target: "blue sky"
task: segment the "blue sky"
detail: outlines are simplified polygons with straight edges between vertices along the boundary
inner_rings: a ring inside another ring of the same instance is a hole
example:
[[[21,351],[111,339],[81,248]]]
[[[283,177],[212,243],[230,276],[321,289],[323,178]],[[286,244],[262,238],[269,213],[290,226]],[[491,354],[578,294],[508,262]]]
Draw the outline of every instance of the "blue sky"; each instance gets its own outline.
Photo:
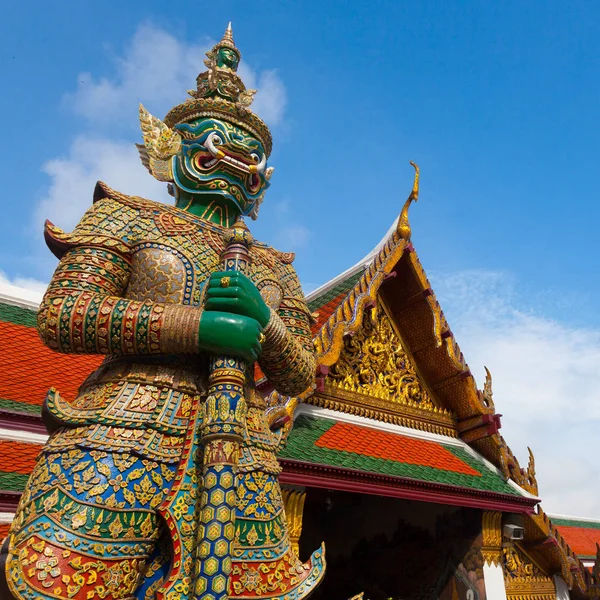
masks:
[[[55,263],[41,242],[41,223],[46,216],[69,230],[90,203],[94,179],[100,178],[123,191],[161,198],[164,191],[137,165],[133,143],[139,140],[136,105],[141,101],[159,117],[184,97],[202,66],[202,54],[232,20],[236,42],[242,51],[245,72],[261,90],[255,109],[273,125],[275,175],[253,231],[257,237],[298,254],[296,266],[308,290],[354,264],[378,242],[401,208],[412,184],[411,158],[421,166],[421,197],[411,209],[413,240],[470,364],[480,380],[484,361],[496,373],[497,399],[521,457],[531,440],[531,420],[548,419],[536,442],[547,455],[538,461],[557,511],[600,513],[599,490],[589,489],[589,502],[572,508],[552,473],[564,450],[552,449],[549,439],[560,435],[566,418],[574,418],[573,404],[584,409],[571,428],[578,438],[563,468],[574,474],[585,461],[586,427],[598,426],[592,409],[600,395],[597,378],[600,285],[597,244],[599,219],[600,71],[599,4],[591,2],[281,2],[146,2],[11,2],[4,9],[0,32],[2,137],[0,169],[3,185],[0,230],[0,271],[5,279],[28,286],[47,280]],[[590,475],[584,466],[581,481]]]

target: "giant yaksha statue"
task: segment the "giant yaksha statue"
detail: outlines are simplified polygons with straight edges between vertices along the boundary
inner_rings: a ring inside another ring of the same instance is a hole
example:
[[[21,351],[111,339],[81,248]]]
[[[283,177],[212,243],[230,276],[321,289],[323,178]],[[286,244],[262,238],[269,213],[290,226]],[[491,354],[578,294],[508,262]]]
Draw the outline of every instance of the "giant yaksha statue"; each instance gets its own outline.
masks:
[[[99,182],[91,207],[71,234],[47,222],[45,236],[50,249],[60,260],[39,311],[38,330],[45,344],[59,352],[107,354],[101,366],[87,378],[75,400],[67,400],[51,389],[43,409],[50,435],[24,493],[5,548],[5,571],[9,591],[15,599],[145,599],[306,598],[325,573],[322,548],[303,565],[290,547],[278,477],[276,453],[292,425],[284,416],[292,408],[272,399],[297,396],[312,385],[315,370],[308,310],[290,256],[253,240],[241,217],[255,218],[273,170],[266,166],[272,142],[268,127],[249,108],[255,90],[247,90],[236,72],[240,59],[230,28],[208,54],[207,71],[199,75],[190,99],[172,109],[162,122],[139,107],[144,144],[139,146],[142,160],[153,176],[169,184],[177,205],[173,207],[120,193]],[[276,392],[266,399],[254,387],[255,360]]]

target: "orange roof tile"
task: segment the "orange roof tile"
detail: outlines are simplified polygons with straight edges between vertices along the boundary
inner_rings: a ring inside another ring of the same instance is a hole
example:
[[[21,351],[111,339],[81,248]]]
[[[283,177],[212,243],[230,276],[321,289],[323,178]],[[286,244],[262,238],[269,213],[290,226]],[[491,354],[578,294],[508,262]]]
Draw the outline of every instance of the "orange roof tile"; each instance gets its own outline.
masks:
[[[1,544],[8,534],[9,528],[10,528],[10,524],[6,523],[0,523],[0,544]]]
[[[41,405],[48,389],[54,385],[65,398],[71,399],[76,396],[78,388],[87,376],[98,367],[104,357],[96,355],[71,355],[57,353],[44,346],[34,328],[0,321],[0,337],[2,348],[0,355],[0,398],[7,400],[36,405]]]
[[[14,441],[0,440],[0,472],[16,473],[28,475],[32,472],[39,454],[42,448],[40,444],[18,442]]]
[[[583,556],[596,557],[596,544],[600,544],[600,528],[596,527],[578,527],[572,526],[556,525],[556,527],[573,551],[579,556]]]
[[[348,294],[348,292],[346,291],[339,294],[325,304],[319,307],[314,311],[317,313],[316,322],[311,326],[312,333],[316,335],[321,328]]]
[[[481,473],[477,471],[453,454],[439,443],[399,435],[342,422],[337,422],[314,442],[315,446],[335,450],[355,453],[361,455],[403,463],[435,468],[436,469],[480,477]]]

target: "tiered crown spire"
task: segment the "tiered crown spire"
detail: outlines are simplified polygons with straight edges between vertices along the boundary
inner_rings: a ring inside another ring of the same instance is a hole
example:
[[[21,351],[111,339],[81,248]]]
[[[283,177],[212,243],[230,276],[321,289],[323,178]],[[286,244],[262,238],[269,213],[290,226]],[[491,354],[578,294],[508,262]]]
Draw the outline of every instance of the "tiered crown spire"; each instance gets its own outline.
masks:
[[[239,53],[235,45],[233,38],[232,26],[231,21],[228,24],[227,28],[221,41],[215,47],[219,46],[222,47],[228,47],[234,49]]]
[[[203,117],[221,118],[244,128],[260,140],[269,156],[272,146],[272,139],[270,131],[264,122],[249,109],[257,90],[247,89],[237,73],[241,54],[234,41],[230,22],[223,37],[207,54],[207,58],[204,62],[208,70],[199,74],[196,80],[197,88],[187,93],[192,97],[169,111],[164,120],[169,127]]]

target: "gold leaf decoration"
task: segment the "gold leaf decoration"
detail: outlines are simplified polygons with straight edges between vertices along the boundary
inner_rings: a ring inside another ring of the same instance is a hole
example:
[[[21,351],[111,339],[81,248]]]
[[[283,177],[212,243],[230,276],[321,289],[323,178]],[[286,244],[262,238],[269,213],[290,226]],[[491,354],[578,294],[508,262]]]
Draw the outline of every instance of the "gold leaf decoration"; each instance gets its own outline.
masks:
[[[329,381],[339,388],[406,405],[433,409],[435,405],[429,393],[419,379],[416,369],[401,340],[394,329],[382,306],[378,303],[376,307],[365,314],[362,328],[356,335],[346,337],[340,357],[336,364],[331,367],[329,374]]]

